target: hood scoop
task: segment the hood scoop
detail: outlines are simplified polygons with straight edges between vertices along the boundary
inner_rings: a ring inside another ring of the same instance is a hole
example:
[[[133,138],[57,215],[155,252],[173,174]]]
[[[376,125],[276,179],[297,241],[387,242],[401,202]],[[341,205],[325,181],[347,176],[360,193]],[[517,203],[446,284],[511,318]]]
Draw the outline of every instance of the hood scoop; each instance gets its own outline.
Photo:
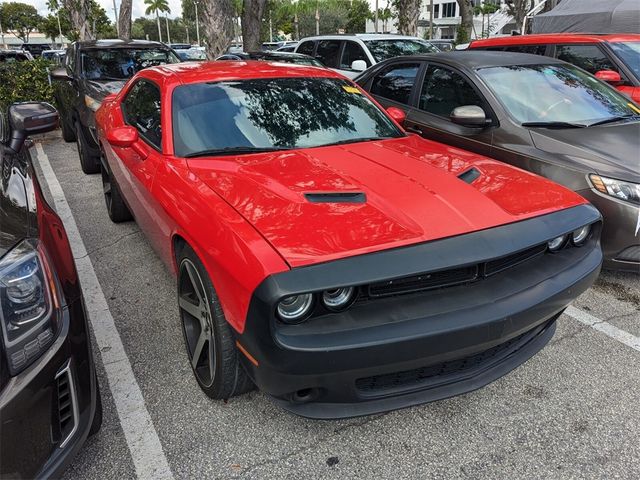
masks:
[[[313,192],[313,193],[304,193],[305,198],[311,203],[366,203],[366,196],[364,192]]]
[[[474,167],[471,168],[463,172],[458,175],[458,178],[467,183],[470,184],[478,178],[479,178],[481,174],[479,170]]]

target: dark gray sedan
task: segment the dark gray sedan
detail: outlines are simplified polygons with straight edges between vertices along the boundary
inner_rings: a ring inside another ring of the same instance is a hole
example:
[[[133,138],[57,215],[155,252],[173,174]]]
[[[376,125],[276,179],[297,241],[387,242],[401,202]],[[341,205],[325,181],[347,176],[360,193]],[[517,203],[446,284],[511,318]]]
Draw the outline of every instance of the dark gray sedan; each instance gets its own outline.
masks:
[[[424,137],[489,156],[549,178],[578,192],[598,208],[605,218],[602,239],[606,267],[640,272],[640,107],[611,87],[580,69],[567,63],[534,55],[499,52],[452,52],[439,54],[396,58],[377,64],[355,80],[384,106],[401,108],[406,113],[405,128]]]

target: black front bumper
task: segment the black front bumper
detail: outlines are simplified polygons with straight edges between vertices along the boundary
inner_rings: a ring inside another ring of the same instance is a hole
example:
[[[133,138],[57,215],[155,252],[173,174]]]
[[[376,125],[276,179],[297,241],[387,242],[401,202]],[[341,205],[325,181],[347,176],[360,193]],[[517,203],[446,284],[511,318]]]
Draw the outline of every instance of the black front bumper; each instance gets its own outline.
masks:
[[[9,379],[0,392],[0,478],[58,478],[87,438],[96,408],[97,386],[84,307],[80,299],[62,310],[60,331],[54,342],[43,355],[24,371]],[[73,402],[64,412],[71,412],[72,417],[64,423],[65,428],[61,430],[60,402],[69,399]],[[70,396],[59,396],[65,381]]]
[[[507,373],[528,359],[544,346],[553,335],[556,319],[571,301],[591,285],[599,273],[602,261],[598,238],[600,226],[598,212],[591,205],[576,208],[518,223],[439,241],[292,270],[269,278],[257,289],[250,307],[246,327],[238,342],[256,361],[257,365],[243,356],[246,369],[259,388],[273,396],[278,404],[295,413],[312,418],[338,418],[369,414],[445,398],[479,388]],[[299,325],[285,325],[276,321],[272,310],[276,300],[289,294],[347,285],[358,285],[419,272],[428,272],[500,258],[595,221],[594,235],[585,246],[567,248],[556,254],[543,254],[496,274],[467,284],[416,293],[360,301],[344,312],[315,317]]]

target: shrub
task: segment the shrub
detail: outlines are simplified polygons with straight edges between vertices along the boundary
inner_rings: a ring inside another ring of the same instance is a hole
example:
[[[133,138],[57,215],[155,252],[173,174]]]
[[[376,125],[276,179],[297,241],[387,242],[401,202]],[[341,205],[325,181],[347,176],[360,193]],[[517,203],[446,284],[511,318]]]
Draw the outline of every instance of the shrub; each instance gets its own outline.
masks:
[[[39,58],[32,61],[26,61],[6,63],[0,63],[0,110],[6,109],[11,103],[23,101],[44,101],[54,104],[53,89],[49,83],[47,69],[55,68],[52,62]]]

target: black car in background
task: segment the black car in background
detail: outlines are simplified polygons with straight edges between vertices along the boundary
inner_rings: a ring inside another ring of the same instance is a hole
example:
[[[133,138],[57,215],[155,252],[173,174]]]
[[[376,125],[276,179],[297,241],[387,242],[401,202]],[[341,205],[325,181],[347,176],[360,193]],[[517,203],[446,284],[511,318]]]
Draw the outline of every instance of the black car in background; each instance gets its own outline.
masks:
[[[640,272],[640,107],[612,87],[575,66],[559,60],[521,53],[477,51],[459,51],[428,55],[394,58],[376,65],[354,80],[385,107],[398,107],[406,113],[405,128],[424,137],[497,159],[551,179],[579,193],[599,209],[603,216],[602,245],[605,256],[605,267]]]
[[[12,50],[8,50],[0,49],[0,63],[10,63],[15,62],[28,61],[33,60],[33,56],[27,51]]]
[[[179,58],[173,50],[162,43],[137,40],[128,41],[116,39],[81,42],[75,42],[67,50],[64,66],[54,70],[49,74],[54,82],[54,96],[60,110],[63,139],[68,142],[76,141],[82,169],[86,173],[98,173],[100,169],[100,154],[95,133],[95,112],[108,94],[117,93],[131,76],[141,69],[162,64],[180,62]]]
[[[0,114],[0,424],[0,478],[57,478],[83,444],[87,436],[98,431],[102,421],[102,409],[90,344],[89,330],[76,268],[62,221],[46,202],[39,185],[25,141],[29,135],[56,129],[58,121],[57,111],[48,104],[30,102],[12,105],[7,116]]]

